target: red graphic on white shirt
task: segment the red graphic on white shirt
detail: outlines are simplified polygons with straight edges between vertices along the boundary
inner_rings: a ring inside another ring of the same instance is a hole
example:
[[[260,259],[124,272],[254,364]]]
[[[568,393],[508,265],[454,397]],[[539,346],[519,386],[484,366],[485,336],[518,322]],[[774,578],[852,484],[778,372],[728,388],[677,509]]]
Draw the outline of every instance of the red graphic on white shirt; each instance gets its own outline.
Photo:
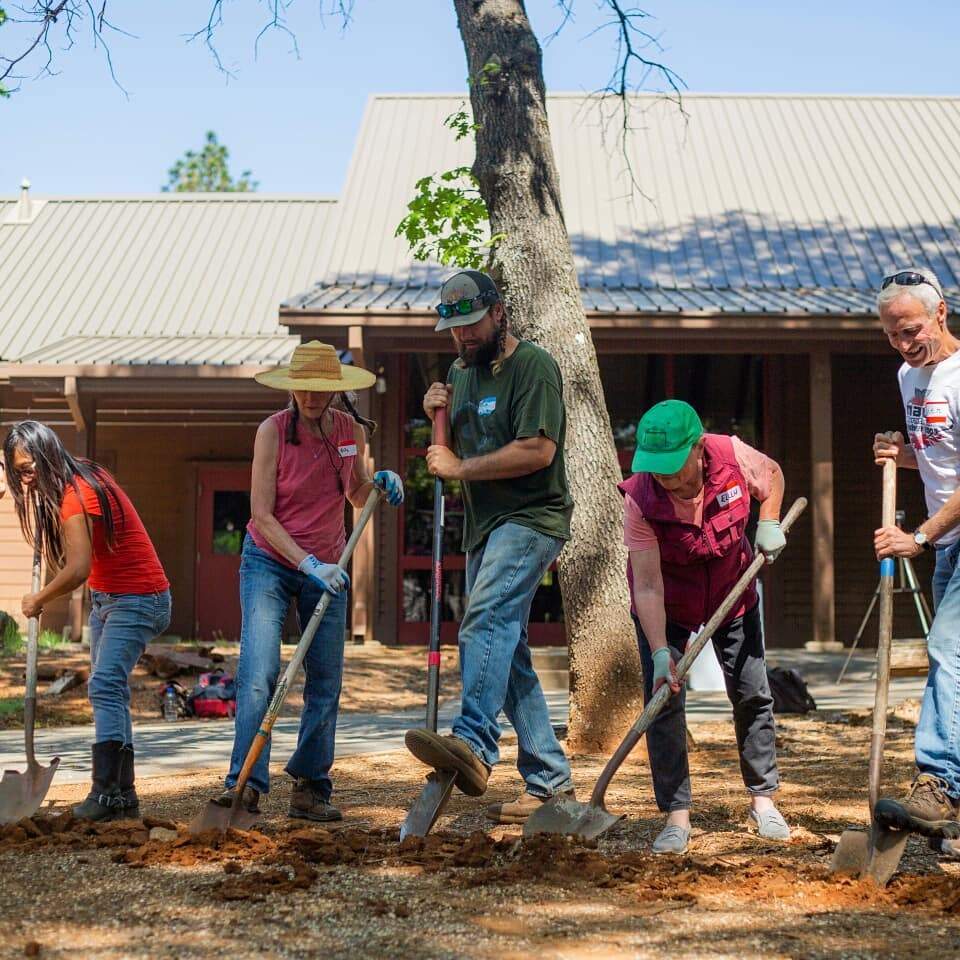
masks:
[[[946,399],[927,397],[927,391],[920,388],[915,388],[913,399],[906,404],[906,417],[909,439],[914,449],[922,449],[938,444],[946,438],[946,432],[951,429],[948,403]]]

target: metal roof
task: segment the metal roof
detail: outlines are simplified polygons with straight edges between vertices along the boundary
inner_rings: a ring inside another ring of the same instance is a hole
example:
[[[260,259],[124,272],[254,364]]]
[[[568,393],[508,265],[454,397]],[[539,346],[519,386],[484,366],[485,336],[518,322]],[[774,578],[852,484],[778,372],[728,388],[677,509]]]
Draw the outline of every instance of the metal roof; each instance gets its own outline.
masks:
[[[302,289],[322,273],[321,248],[334,223],[335,203],[332,199],[251,194],[160,194],[147,196],[107,198],[30,198],[36,214],[27,222],[4,222],[14,218],[18,200],[0,197],[0,359],[45,362],[196,364],[276,363],[288,357],[298,340],[278,324],[277,305],[293,290]]]
[[[683,116],[673,104],[653,96],[633,97],[627,153],[642,192],[631,193],[615,115],[604,121],[596,100],[582,95],[549,95],[548,108],[566,219],[586,308],[594,311],[870,314],[877,282],[889,270],[915,263],[934,268],[952,298],[960,291],[960,98],[775,95],[686,95]],[[421,176],[471,162],[471,143],[456,143],[442,121],[465,101],[462,96],[374,96],[368,103],[339,210],[337,235],[328,237],[317,285],[285,303],[286,310],[365,311],[424,310],[431,306],[447,268],[415,262],[394,232]]]

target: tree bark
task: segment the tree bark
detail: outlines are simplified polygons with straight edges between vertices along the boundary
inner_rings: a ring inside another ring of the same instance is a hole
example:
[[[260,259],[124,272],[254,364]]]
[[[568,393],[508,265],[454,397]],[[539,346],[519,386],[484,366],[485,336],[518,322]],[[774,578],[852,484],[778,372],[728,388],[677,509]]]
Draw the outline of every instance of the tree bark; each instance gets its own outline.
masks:
[[[622,543],[622,500],[615,487],[621,476],[594,349],[582,303],[572,253],[562,211],[559,182],[549,133],[540,45],[531,29],[522,0],[453,0],[468,61],[473,115],[478,126],[473,170],[489,212],[491,233],[505,235],[496,248],[492,267],[502,288],[510,321],[516,334],[541,344],[558,361],[563,377],[567,417],[566,466],[574,503],[573,537],[558,561],[570,654],[571,686],[569,744],[574,751],[605,749],[617,741],[636,711],[641,695],[640,670],[625,575],[626,553]]]

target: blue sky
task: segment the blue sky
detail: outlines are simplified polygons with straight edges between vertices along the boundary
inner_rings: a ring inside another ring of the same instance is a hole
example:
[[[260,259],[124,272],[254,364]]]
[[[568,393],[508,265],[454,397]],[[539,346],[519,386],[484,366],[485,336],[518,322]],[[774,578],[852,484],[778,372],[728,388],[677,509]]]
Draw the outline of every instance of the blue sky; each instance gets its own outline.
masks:
[[[27,83],[13,98],[0,102],[0,194],[12,194],[23,176],[31,178],[36,193],[46,195],[128,194],[158,191],[170,164],[188,148],[200,146],[206,129],[214,129],[230,150],[232,169],[251,168],[263,191],[336,195],[341,190],[366,98],[373,92],[465,91],[465,61],[450,0],[356,0],[353,23],[344,32],[335,19],[316,16],[321,0],[294,0],[289,19],[300,45],[300,60],[290,54],[290,39],[274,32],[262,38],[257,58],[252,43],[266,16],[259,0],[228,0],[217,44],[222,58],[235,74],[228,82],[200,42],[185,43],[185,35],[203,26],[209,0],[110,0],[113,20],[139,38],[116,37],[112,43],[116,71],[129,96],[114,87],[101,55],[82,34],[74,48],[58,57],[59,75]],[[957,95],[960,91],[955,62],[960,29],[960,4],[943,0],[917,0],[908,6],[886,0],[812,0],[805,4],[744,0],[650,0],[651,29],[662,37],[664,60],[684,78],[691,91],[875,93]],[[545,50],[545,74],[550,90],[593,90],[605,83],[613,63],[612,33],[589,34],[601,21],[595,0],[575,0],[575,18]],[[542,39],[558,24],[557,0],[527,0],[528,14]],[[0,29],[0,50],[9,55],[15,27]]]

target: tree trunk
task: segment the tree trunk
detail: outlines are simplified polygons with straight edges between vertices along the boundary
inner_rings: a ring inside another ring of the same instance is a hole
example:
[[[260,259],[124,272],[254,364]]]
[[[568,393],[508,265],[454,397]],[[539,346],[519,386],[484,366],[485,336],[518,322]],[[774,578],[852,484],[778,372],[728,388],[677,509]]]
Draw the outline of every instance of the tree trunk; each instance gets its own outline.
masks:
[[[517,334],[540,344],[556,358],[562,372],[567,416],[566,467],[574,503],[573,537],[558,560],[570,654],[571,688],[569,739],[571,750],[603,750],[617,740],[636,711],[640,696],[640,672],[625,576],[626,553],[622,543],[622,500],[615,487],[621,477],[595,352],[580,297],[573,256],[562,212],[559,184],[548,126],[540,46],[529,24],[522,0],[454,0],[468,63],[477,148],[473,170],[490,214],[491,233],[505,235],[496,248],[493,269],[501,283],[510,321]]]

